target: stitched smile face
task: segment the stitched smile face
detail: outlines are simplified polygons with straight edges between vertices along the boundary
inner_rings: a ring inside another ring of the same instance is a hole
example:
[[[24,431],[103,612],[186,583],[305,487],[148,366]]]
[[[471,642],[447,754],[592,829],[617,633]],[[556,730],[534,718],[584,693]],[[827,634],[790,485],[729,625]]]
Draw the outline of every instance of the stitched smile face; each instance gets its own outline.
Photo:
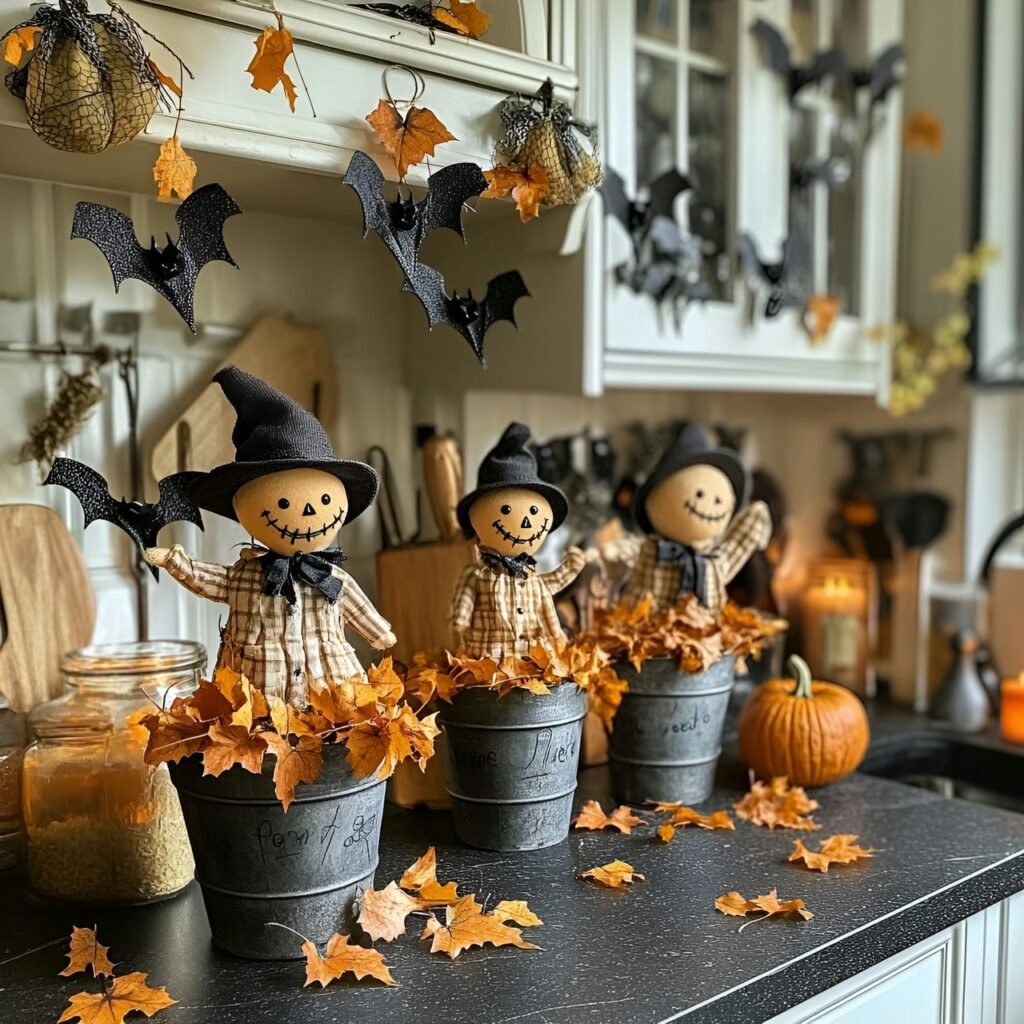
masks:
[[[646,500],[647,515],[656,532],[663,537],[681,543],[693,545],[713,540],[727,528],[735,509],[736,499],[729,479],[722,471],[711,465],[697,464],[678,471],[653,488]]]
[[[551,528],[552,512],[550,503],[540,494],[525,488],[507,488],[485,494],[475,501],[469,511],[470,522],[481,544],[504,555],[535,554],[542,545]]]
[[[233,504],[238,520],[256,541],[276,553],[286,555],[319,551],[330,547],[342,527],[348,509],[348,499],[344,484],[336,477],[322,470],[300,468],[272,473],[248,482],[235,493]]]

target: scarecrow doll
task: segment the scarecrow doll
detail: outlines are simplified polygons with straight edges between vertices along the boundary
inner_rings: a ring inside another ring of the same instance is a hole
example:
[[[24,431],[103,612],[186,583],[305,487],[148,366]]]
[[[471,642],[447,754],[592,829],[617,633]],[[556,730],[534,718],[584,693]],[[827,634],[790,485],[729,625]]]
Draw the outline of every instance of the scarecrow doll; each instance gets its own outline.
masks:
[[[646,537],[630,537],[607,546],[606,555],[609,561],[625,563],[630,568],[623,595],[635,603],[651,593],[655,610],[664,609],[692,592],[710,610],[717,611],[727,602],[726,587],[755,552],[766,548],[771,536],[771,519],[767,505],[759,500],[745,508],[750,484],[749,475],[735,451],[717,447],[704,429],[697,424],[690,424],[682,429],[673,444],[666,450],[636,495],[635,516]]]
[[[237,454],[234,462],[213,469],[190,487],[188,496],[202,509],[239,521],[255,541],[232,566],[195,561],[180,547],[147,549],[144,557],[193,593],[229,605],[216,664],[244,675],[268,697],[281,697],[297,708],[307,705],[309,689],[319,689],[365,674],[344,634],[348,624],[378,651],[396,644],[392,630],[340,564],[346,559],[341,549],[331,548],[344,524],[352,521],[374,502],[379,480],[373,468],[358,461],[338,459],[321,424],[304,408],[263,381],[235,367],[227,367],[214,376],[238,415],[232,437]]]
[[[582,570],[586,557],[578,548],[571,548],[560,567],[548,573],[536,573],[534,556],[549,535],[563,523],[569,508],[564,492],[538,478],[536,458],[528,447],[529,428],[513,421],[479,466],[477,488],[459,501],[457,518],[467,538],[476,538],[478,559],[465,569],[454,590],[450,620],[457,647],[476,658],[525,657],[538,643],[560,648],[566,641],[555,610],[553,596],[570,584]]]

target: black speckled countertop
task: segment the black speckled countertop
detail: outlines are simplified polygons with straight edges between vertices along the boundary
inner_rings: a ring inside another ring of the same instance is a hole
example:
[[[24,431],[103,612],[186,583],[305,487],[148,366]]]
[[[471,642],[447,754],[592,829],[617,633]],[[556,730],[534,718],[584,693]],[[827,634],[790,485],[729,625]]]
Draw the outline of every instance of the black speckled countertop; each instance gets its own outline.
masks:
[[[795,832],[761,830],[739,820],[735,832],[688,829],[666,847],[645,834],[571,833],[568,841],[552,849],[519,855],[478,852],[457,845],[446,814],[387,810],[377,883],[396,878],[429,844],[437,845],[441,877],[490,900],[525,897],[546,923],[528,934],[543,950],[473,949],[453,961],[433,954],[412,936],[382,946],[399,987],[336,984],[325,991],[302,989],[303,967],[299,962],[262,964],[235,959],[211,949],[201,897],[194,885],[177,899],[147,908],[77,913],[29,906],[16,873],[0,874],[0,1019],[6,1024],[44,1024],[57,1019],[78,982],[58,977],[71,924],[94,925],[126,970],[148,971],[152,983],[166,986],[179,1003],[158,1018],[169,1024],[306,1024],[445,1022],[454,1024],[662,1024],[667,1021],[757,1023],[1024,888],[1024,817],[948,799],[895,782],[859,774],[819,792],[821,835],[851,831],[878,851],[874,859],[819,875],[786,862]],[[767,921],[737,932],[739,921],[714,912],[713,899],[732,888],[753,896],[776,886],[783,897],[802,897],[816,916],[811,922]],[[626,892],[609,891],[575,880],[580,871],[616,858],[625,859],[648,878]],[[583,771],[577,803],[595,796],[610,805],[606,768]],[[707,808],[728,807],[743,787],[727,762],[721,776],[741,784],[718,789]]]

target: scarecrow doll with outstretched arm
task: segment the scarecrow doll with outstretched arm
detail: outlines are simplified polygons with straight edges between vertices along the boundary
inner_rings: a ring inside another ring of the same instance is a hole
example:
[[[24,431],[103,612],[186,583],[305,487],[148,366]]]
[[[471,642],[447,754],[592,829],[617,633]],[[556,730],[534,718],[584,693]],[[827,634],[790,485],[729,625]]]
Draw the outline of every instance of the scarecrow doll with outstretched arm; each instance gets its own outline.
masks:
[[[472,657],[498,659],[513,655],[524,657],[539,643],[558,648],[566,641],[555,610],[553,597],[575,579],[587,559],[578,548],[571,548],[559,568],[547,573],[536,573],[534,557],[550,534],[562,524],[568,512],[567,498],[558,488],[538,479],[536,459],[528,447],[529,429],[521,423],[511,423],[480,465],[477,488],[462,499],[457,508],[458,520],[466,536],[477,540],[477,559],[463,573],[454,591],[450,620],[457,645]]]
[[[345,555],[333,545],[343,525],[353,520],[374,502],[379,480],[373,468],[358,461],[338,459],[321,424],[304,408],[263,381],[235,367],[224,368],[214,376],[238,415],[232,438],[236,451],[236,461],[213,469],[189,489],[189,497],[201,508],[240,522],[255,542],[232,566],[195,561],[180,547],[147,549],[146,561],[163,569],[194,594],[229,605],[216,665],[242,673],[268,697],[279,697],[300,708],[308,704],[308,692],[364,674],[344,631],[347,624],[380,651],[396,644],[392,630],[341,565]]]
[[[767,505],[759,500],[744,508],[749,490],[749,475],[736,452],[717,447],[699,424],[688,424],[664,453],[637,494],[635,508],[636,520],[646,536],[613,542],[605,551],[609,561],[624,562],[630,569],[624,591],[625,599],[636,602],[651,594],[657,611],[692,593],[708,608],[717,612],[727,600],[726,588],[755,551],[765,549],[771,537],[771,519]]]

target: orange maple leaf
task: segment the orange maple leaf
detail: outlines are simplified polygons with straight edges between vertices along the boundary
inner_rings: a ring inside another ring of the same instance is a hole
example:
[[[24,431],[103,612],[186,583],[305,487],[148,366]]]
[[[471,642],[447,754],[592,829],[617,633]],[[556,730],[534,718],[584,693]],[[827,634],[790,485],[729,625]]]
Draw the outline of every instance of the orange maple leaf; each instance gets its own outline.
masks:
[[[421,905],[426,906],[449,904],[458,899],[457,883],[453,881],[442,885],[438,881],[436,873],[436,848],[432,846],[419,859],[404,872],[400,880],[400,885],[404,888],[416,892],[420,899]]]
[[[251,734],[247,728],[239,725],[225,725],[218,722],[211,726],[209,734],[211,742],[202,752],[203,766],[203,775],[218,776],[236,765],[253,774],[261,774],[263,759],[267,749],[267,743],[262,733]]]
[[[335,726],[349,724],[353,722],[373,718],[377,715],[377,691],[360,677],[339,683],[334,683],[322,688],[310,688],[309,701],[313,709]]]
[[[209,727],[184,716],[180,717],[172,716],[166,713],[150,714],[142,719],[141,723],[149,732],[149,739],[144,756],[145,762],[152,765],[166,762],[175,762],[198,751],[202,742],[208,735]]]
[[[153,988],[146,984],[147,974],[139,972],[133,972],[104,983],[103,991],[92,993],[80,992],[71,996],[67,1007],[59,1019],[58,1024],[77,1019],[83,1024],[123,1024],[127,1015],[135,1011],[140,1012],[149,1017],[176,1002],[163,987]]]
[[[38,26],[28,25],[19,28],[7,34],[4,38],[4,60],[15,67],[19,65],[25,53],[34,50],[39,36],[43,30]]]
[[[109,947],[99,944],[95,928],[87,928],[73,927],[70,939],[69,951],[66,955],[70,963],[59,973],[66,978],[90,969],[94,977],[113,975],[114,966],[108,956]]]
[[[748,900],[738,892],[732,891],[716,899],[715,908],[726,915],[744,917],[754,914],[759,915],[747,924],[753,923],[753,921],[786,916],[794,916],[804,920],[811,920],[814,915],[806,908],[803,900],[797,899],[778,901],[777,890],[773,888],[768,894]],[[741,932],[747,925],[740,927]]]
[[[579,877],[593,881],[603,886],[618,889],[624,888],[626,884],[631,884],[635,880],[645,880],[645,876],[636,871],[632,866],[625,862],[617,860],[604,865],[591,868],[581,873]]]
[[[525,223],[539,215],[541,202],[549,194],[548,172],[545,167],[537,163],[530,163],[524,167],[500,164],[495,166],[492,170],[483,172],[489,184],[487,189],[480,195],[484,198],[501,198],[511,195],[516,204],[521,221]]]
[[[574,828],[582,830],[601,830],[607,828],[613,828],[624,834],[630,834],[635,826],[644,824],[644,820],[637,816],[625,805],[620,806],[607,815],[603,811],[599,802],[595,800],[589,800],[582,807],[579,814],[573,823]]]
[[[535,949],[539,947],[524,940],[520,928],[507,925],[505,921],[516,919],[505,908],[486,915],[471,893],[445,908],[445,920],[444,924],[435,916],[431,916],[420,939],[431,939],[431,953],[445,953],[454,960],[464,949],[487,944],[498,946],[511,945],[524,949]]]
[[[943,128],[941,120],[935,112],[925,109],[917,111],[909,117],[904,126],[903,143],[908,150],[914,150],[925,151],[936,155],[941,154],[943,147]]]
[[[455,138],[429,108],[410,106],[403,118],[394,103],[381,98],[376,109],[365,117],[387,154],[395,162],[400,180],[404,179],[409,167],[418,164],[427,156],[433,156],[436,145],[449,141],[455,141]]]
[[[807,299],[806,308],[804,312],[803,321],[812,345],[816,347],[825,343],[834,322],[842,307],[842,302],[839,297],[826,294],[814,294]]]
[[[676,833],[676,829],[671,823],[664,823],[658,827],[656,834],[661,841],[666,844],[672,841]]]
[[[284,69],[284,65],[294,52],[292,33],[284,25],[283,15],[277,13],[277,27],[267,26],[255,43],[256,52],[246,70],[252,77],[251,88],[270,93],[279,83],[283,88],[292,112],[295,111],[297,92],[293,81]]]
[[[372,940],[381,940],[389,942],[404,934],[406,918],[413,912],[424,908],[421,901],[405,892],[392,880],[383,890],[367,889],[360,898],[360,913],[358,919],[359,924]]]
[[[189,716],[202,723],[206,723],[230,717],[234,709],[232,702],[216,685],[203,681],[199,686],[187,699],[186,705]]]
[[[394,706],[403,698],[405,691],[405,686],[401,678],[395,669],[392,657],[388,655],[378,664],[371,665],[367,671],[368,683],[375,692],[379,701],[387,706]]]
[[[802,830],[814,830],[819,827],[808,815],[820,806],[818,802],[808,797],[805,790],[798,786],[790,787],[785,776],[776,776],[767,783],[756,779],[752,784],[750,791],[733,806],[738,816],[756,825],[774,829],[778,827]]]
[[[305,986],[319,982],[322,988],[347,973],[353,973],[358,981],[369,976],[390,986],[396,984],[379,951],[362,947],[351,942],[348,936],[335,933],[328,941],[324,955],[320,954],[314,942],[308,940],[303,943],[301,949],[306,958],[306,977]]]
[[[318,776],[323,765],[322,744],[319,737],[305,735],[299,737],[294,747],[287,739],[273,732],[262,734],[268,748],[277,757],[273,778],[276,794],[286,813],[294,799],[296,786],[301,782],[314,782]]]
[[[182,98],[182,86],[172,78],[164,73],[151,58],[147,62],[150,69],[160,82],[164,86],[180,99]]]
[[[241,726],[248,730],[252,729],[254,720],[270,717],[270,710],[268,702],[262,691],[252,685],[247,678],[241,676],[233,688],[230,699],[233,709],[230,720],[231,724]]]
[[[670,817],[666,824],[676,827],[684,828],[688,825],[693,824],[700,828],[712,830],[719,829],[734,830],[735,826],[733,821],[725,810],[714,811],[708,816],[689,807],[678,803],[663,803],[656,804],[655,812],[670,812]]]
[[[433,15],[434,19],[461,34],[473,38],[479,38],[485,34],[492,19],[480,9],[474,0],[449,0],[449,8],[437,6],[433,8]]]
[[[491,915],[505,922],[512,921],[523,927],[540,926],[544,922],[528,906],[527,902],[522,900],[505,900],[498,903]]]
[[[192,193],[197,172],[197,166],[181,145],[176,134],[161,144],[158,156],[153,168],[153,174],[160,198],[169,198],[174,194],[181,199],[185,199]]]
[[[400,761],[412,757],[423,767],[433,753],[433,741],[440,731],[435,722],[436,713],[420,720],[409,706],[395,707],[370,721],[358,722],[347,735],[348,760],[358,778],[365,778],[375,773],[379,779],[387,779]]]
[[[805,846],[801,839],[794,840],[794,849],[788,858],[790,862],[803,861],[808,869],[827,873],[831,864],[846,864],[864,858],[872,857],[874,850],[853,845],[858,837],[853,834],[839,834],[831,836],[820,842],[818,851],[812,851]]]

